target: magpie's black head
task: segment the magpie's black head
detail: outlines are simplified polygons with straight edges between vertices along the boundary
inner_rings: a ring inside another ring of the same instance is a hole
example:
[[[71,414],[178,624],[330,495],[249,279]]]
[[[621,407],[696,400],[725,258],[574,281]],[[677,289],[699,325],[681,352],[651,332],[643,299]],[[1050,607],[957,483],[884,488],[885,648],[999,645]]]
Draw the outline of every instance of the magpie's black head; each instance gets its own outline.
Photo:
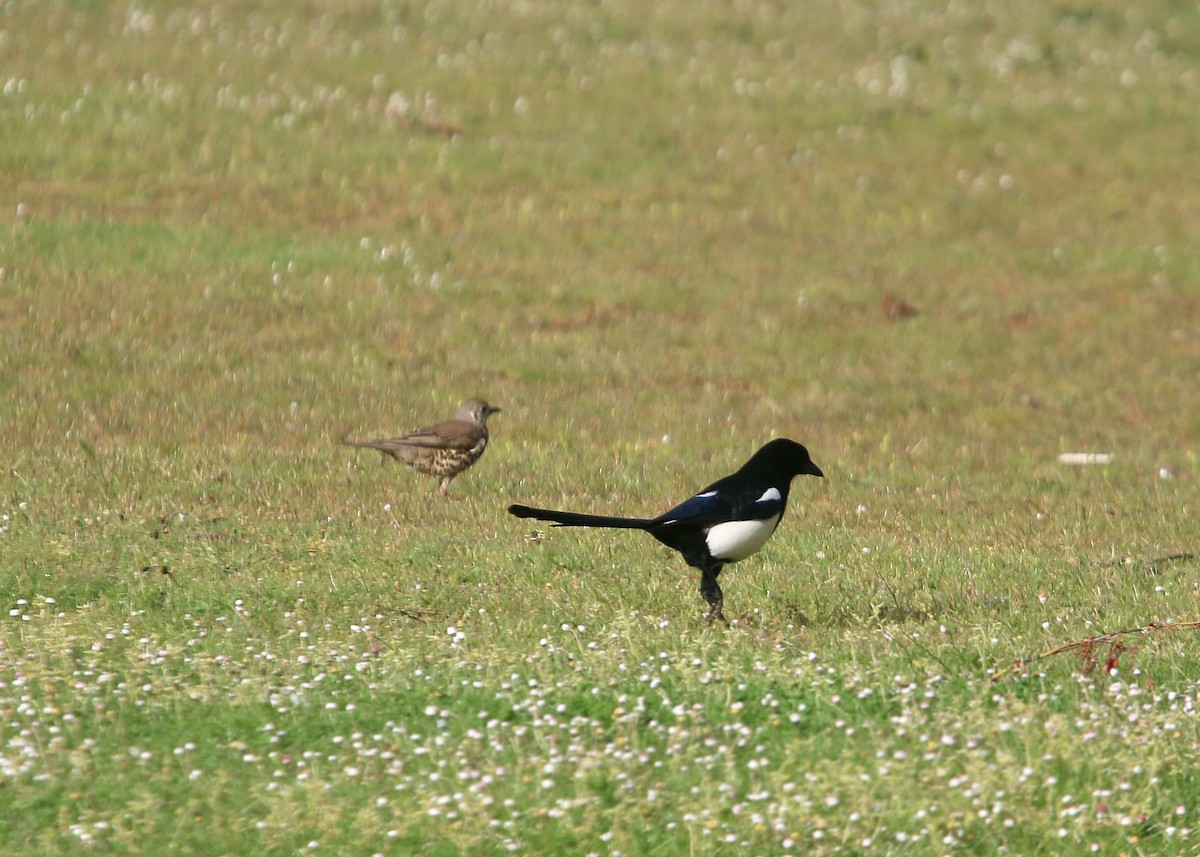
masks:
[[[800,475],[825,476],[819,467],[812,461],[806,448],[795,441],[785,438],[778,438],[767,443],[753,456],[748,464],[762,467],[793,476]]]

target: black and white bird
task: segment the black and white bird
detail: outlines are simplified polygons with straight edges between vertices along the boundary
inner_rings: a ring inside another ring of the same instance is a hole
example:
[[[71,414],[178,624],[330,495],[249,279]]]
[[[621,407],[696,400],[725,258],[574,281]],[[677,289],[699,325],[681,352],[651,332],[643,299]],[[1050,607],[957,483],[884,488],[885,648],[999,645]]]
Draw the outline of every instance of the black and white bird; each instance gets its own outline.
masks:
[[[656,518],[613,517],[534,508],[517,504],[511,505],[508,511],[515,516],[550,522],[558,526],[572,526],[644,530],[662,543],[679,552],[687,563],[701,572],[700,591],[710,608],[706,616],[709,622],[718,619],[727,623],[723,613],[723,594],[717,578],[723,567],[751,556],[763,546],[776,529],[785,511],[792,479],[799,475],[824,476],[802,444],[780,437],[765,444],[736,472],[713,483],[694,496]]]

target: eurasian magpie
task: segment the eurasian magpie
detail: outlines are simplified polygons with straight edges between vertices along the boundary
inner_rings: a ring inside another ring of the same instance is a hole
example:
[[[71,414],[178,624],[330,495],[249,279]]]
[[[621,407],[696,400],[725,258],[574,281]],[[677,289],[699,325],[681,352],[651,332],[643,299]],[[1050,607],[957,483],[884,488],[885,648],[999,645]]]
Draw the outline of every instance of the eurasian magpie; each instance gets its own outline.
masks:
[[[613,517],[534,508],[517,504],[511,505],[508,511],[515,516],[551,522],[555,525],[645,530],[662,543],[679,552],[687,563],[701,572],[700,592],[711,609],[705,616],[710,623],[715,619],[728,623],[723,614],[723,594],[717,578],[724,565],[744,559],[758,551],[774,532],[785,511],[791,480],[798,475],[824,476],[802,444],[780,437],[765,444],[736,472],[713,483],[694,496],[656,518]]]

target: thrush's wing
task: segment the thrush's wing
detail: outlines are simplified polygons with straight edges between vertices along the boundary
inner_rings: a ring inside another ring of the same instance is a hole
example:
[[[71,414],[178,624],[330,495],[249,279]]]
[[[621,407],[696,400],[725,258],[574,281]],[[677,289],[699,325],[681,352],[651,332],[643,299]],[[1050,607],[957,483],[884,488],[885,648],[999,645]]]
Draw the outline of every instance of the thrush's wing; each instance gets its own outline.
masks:
[[[412,447],[442,449],[458,449],[467,450],[473,448],[485,434],[484,430],[475,424],[456,420],[450,420],[402,436],[391,440],[379,442],[399,447]]]

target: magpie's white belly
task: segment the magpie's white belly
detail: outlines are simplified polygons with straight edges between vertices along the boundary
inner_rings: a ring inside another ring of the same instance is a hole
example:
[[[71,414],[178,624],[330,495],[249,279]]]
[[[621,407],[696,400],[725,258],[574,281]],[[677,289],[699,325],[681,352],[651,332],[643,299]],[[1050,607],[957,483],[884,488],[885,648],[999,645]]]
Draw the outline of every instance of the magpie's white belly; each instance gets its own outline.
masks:
[[[771,536],[780,519],[778,514],[764,520],[731,521],[713,526],[706,535],[706,541],[710,554],[715,558],[733,562],[746,558],[759,550]]]

